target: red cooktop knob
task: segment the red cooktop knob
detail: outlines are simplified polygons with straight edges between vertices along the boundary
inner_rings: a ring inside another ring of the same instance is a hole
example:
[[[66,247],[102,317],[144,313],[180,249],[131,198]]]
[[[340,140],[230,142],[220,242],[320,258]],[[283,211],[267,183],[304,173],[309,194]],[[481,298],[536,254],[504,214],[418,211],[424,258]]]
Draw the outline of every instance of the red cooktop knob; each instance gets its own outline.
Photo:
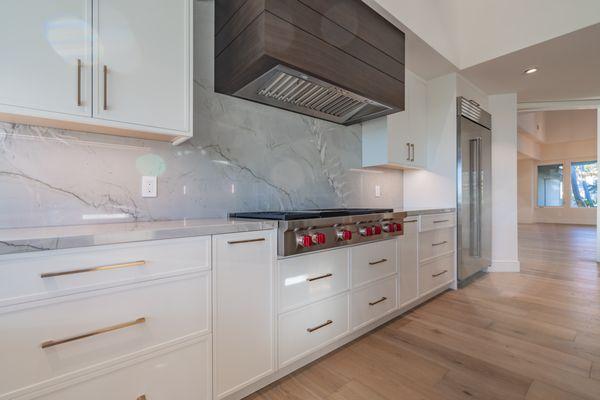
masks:
[[[394,224],[395,226],[395,231],[401,233],[403,232],[403,224],[399,223]]]
[[[324,233],[320,233],[320,232],[313,235],[313,240],[314,244],[318,244],[321,245],[326,243],[326,236]]]
[[[396,231],[396,227],[394,223],[391,223],[384,225],[383,229],[385,232],[392,233]]]
[[[307,235],[302,235],[298,237],[298,242],[299,246],[304,247],[308,247],[312,246],[313,242],[311,236]]]
[[[339,240],[347,241],[352,239],[352,232],[348,230],[337,231],[337,236]]]
[[[382,227],[378,225],[373,228],[374,235],[378,235],[382,233]]]
[[[366,228],[361,228],[360,231],[359,231],[362,236],[372,236],[373,234],[373,228],[371,227],[364,227]]]

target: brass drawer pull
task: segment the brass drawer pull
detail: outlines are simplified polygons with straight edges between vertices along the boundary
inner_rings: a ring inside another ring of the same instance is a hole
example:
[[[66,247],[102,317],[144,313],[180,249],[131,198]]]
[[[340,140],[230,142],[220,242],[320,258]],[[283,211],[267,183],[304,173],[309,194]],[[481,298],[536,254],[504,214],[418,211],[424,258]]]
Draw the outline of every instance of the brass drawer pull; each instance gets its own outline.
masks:
[[[369,302],[370,307],[375,305],[383,302],[387,300],[387,297],[382,297],[382,298],[374,302]]]
[[[369,262],[369,266],[370,264],[371,266],[387,262],[388,260],[384,258],[382,259],[377,261]]]
[[[404,221],[402,222],[406,224],[411,223],[415,223],[418,221],[416,220],[412,220],[408,221]]]
[[[449,242],[447,241],[443,241],[438,243],[433,243],[432,246],[435,247],[447,244]]]
[[[307,332],[311,333],[329,325],[333,323],[333,321],[331,320],[327,320],[326,322],[322,324],[312,328],[307,328]]]
[[[77,106],[80,107],[82,106],[81,93],[81,80],[82,74],[81,76],[82,68],[82,63],[81,59],[77,59]]]
[[[445,270],[441,272],[436,274],[432,274],[432,277],[438,277],[447,273],[448,271],[449,270]]]
[[[73,270],[56,272],[44,273],[39,276],[42,278],[47,278],[68,275],[84,273],[101,271],[135,267],[145,265],[146,261],[141,260],[138,261],[123,263],[102,266]]]
[[[41,344],[41,348],[44,349],[67,343],[98,335],[115,331],[136,325],[138,325],[146,322],[146,318],[144,316],[133,321],[128,322],[119,324],[104,328],[92,331],[68,338],[57,340],[52,340],[46,341]]]
[[[445,220],[434,220],[433,222],[434,224],[441,223],[445,223],[450,221],[447,219]]]
[[[332,277],[333,275],[332,273],[328,273],[323,275],[311,278],[307,278],[306,280],[307,282],[311,282],[326,278]]]
[[[266,241],[266,239],[264,238],[258,238],[256,239],[239,240],[235,241],[228,241],[227,243],[231,245],[239,244],[250,243]]]

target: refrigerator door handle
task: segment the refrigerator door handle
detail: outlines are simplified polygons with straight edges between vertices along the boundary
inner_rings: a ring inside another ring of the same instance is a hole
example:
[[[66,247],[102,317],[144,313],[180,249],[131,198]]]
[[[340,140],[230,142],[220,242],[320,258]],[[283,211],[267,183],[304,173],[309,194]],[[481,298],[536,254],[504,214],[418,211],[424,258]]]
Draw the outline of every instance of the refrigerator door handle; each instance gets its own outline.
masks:
[[[469,141],[470,153],[469,188],[470,197],[469,201],[470,207],[470,255],[473,257],[481,257],[481,239],[482,189],[481,148],[481,138],[476,138]]]

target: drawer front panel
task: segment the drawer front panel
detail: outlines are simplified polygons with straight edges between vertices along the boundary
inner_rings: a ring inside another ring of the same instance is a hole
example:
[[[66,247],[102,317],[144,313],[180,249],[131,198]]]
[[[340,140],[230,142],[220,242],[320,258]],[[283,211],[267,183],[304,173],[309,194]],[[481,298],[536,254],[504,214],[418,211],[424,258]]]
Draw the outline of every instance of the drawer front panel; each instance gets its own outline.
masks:
[[[419,258],[422,263],[432,258],[453,252],[455,240],[454,235],[454,228],[448,228],[444,229],[439,229],[423,232],[419,234]]]
[[[311,305],[301,309],[279,316],[279,358],[280,366],[284,366],[322,347],[347,333],[349,328],[348,317],[349,298],[346,293]]]
[[[420,295],[423,295],[445,284],[452,282],[454,278],[454,253],[434,260],[428,263],[422,264],[420,266],[420,280],[419,285],[420,291]]]
[[[110,399],[121,400],[163,400],[186,399],[209,400],[211,391],[210,366],[211,362],[210,345],[210,335],[198,343],[178,349],[170,353],[160,355],[77,384],[41,397],[36,398],[40,400],[105,400]]]
[[[349,283],[349,253],[347,248],[279,260],[279,308],[281,313],[300,306],[305,305],[342,292],[348,289]]]
[[[0,313],[0,353],[4,362],[0,363],[0,389],[11,391],[109,360],[193,334],[210,332],[210,271],[200,274],[156,281],[118,290],[110,290],[70,297],[64,301]]]
[[[382,317],[396,309],[396,293],[397,281],[395,277],[392,277],[360,289],[356,291],[352,294],[351,305],[351,320],[353,329],[359,328]]]
[[[117,245],[81,248],[62,252],[42,252],[14,260],[0,261],[0,303],[21,302],[40,298],[57,296],[75,291],[88,290],[98,286],[118,284],[151,278],[155,276],[180,270],[199,269],[211,269],[210,237],[197,237],[195,238],[174,239]]]
[[[423,215],[420,217],[421,223],[421,227],[420,231],[422,232],[437,229],[442,229],[452,227],[454,227],[455,223],[455,217],[454,213],[445,213],[443,214],[439,214]]]
[[[384,241],[353,247],[351,251],[352,287],[357,287],[396,273],[397,269],[396,262],[396,240],[388,240]]]

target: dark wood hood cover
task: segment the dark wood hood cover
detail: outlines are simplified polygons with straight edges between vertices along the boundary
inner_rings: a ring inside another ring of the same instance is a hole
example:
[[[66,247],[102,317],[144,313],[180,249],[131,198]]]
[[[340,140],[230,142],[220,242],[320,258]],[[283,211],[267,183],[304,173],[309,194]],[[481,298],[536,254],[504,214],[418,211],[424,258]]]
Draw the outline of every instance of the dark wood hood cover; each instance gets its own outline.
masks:
[[[245,95],[242,89],[255,82],[277,66],[285,67],[386,106],[384,111],[369,114],[364,111],[344,124],[350,124],[404,110],[405,100],[404,72],[405,54],[405,37],[403,33],[360,0],[215,0],[215,90],[220,93],[237,96],[283,108],[290,109],[284,104],[264,101],[259,98]]]

